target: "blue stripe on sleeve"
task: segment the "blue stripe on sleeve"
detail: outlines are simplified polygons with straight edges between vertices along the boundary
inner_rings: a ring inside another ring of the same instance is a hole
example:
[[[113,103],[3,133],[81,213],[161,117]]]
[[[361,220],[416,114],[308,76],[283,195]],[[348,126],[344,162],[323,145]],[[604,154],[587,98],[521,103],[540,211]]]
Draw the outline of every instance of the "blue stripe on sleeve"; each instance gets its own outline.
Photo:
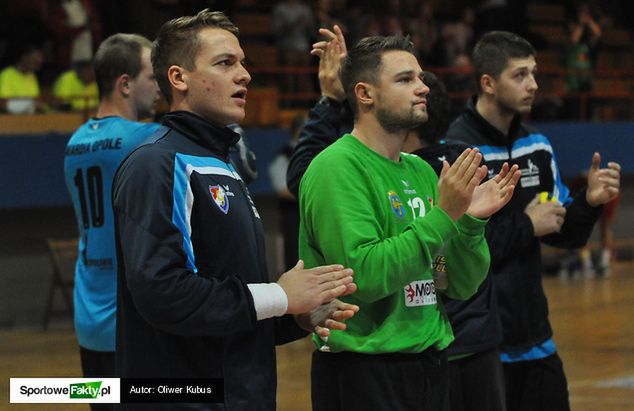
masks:
[[[195,257],[191,240],[191,215],[193,200],[190,184],[190,179],[191,173],[194,169],[205,168],[209,168],[210,172],[205,174],[216,174],[214,170],[231,174],[236,173],[232,166],[214,157],[200,157],[176,153],[174,169],[173,210],[172,220],[173,224],[180,230],[183,236],[183,247],[187,256],[187,267],[196,273]]]

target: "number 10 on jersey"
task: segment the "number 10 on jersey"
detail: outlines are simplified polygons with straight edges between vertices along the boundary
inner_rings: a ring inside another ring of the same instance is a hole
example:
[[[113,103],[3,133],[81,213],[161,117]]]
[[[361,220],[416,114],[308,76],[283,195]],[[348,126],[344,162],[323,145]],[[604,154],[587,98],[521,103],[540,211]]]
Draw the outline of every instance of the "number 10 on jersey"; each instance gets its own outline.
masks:
[[[81,210],[81,217],[84,229],[92,227],[101,227],[104,223],[104,216],[103,183],[102,173],[100,167],[94,166],[86,169],[84,174],[84,170],[80,168],[77,169],[74,178],[75,187],[77,187]]]

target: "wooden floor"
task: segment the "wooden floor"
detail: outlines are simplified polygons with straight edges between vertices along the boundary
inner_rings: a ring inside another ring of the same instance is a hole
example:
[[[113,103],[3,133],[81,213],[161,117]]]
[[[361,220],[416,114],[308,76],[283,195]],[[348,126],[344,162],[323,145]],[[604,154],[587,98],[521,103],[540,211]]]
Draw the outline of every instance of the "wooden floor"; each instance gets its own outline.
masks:
[[[607,279],[574,279],[562,280],[550,277],[544,280],[550,304],[551,318],[555,332],[555,339],[568,376],[573,411],[594,411],[599,410],[622,411],[634,411],[634,263],[618,263],[612,276]],[[0,331],[0,410],[89,410],[85,405],[41,405],[37,404],[15,405],[8,404],[8,377],[67,377],[80,376],[79,360],[74,334],[69,324],[56,324],[47,332],[36,330]],[[278,348],[278,372],[279,378],[278,411],[310,411],[309,375],[311,343],[306,339],[297,342]]]

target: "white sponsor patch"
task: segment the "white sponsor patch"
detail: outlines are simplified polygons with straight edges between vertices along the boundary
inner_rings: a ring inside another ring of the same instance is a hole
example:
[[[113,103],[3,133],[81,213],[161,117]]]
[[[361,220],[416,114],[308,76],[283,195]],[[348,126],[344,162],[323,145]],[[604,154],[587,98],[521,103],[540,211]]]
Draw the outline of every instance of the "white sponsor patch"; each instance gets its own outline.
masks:
[[[423,280],[410,283],[404,287],[405,306],[409,307],[413,307],[429,305],[433,305],[437,303],[437,300],[434,282],[433,280]]]
[[[526,177],[522,177],[521,180],[521,186],[524,187],[529,187],[538,186],[540,183],[539,176],[528,176]]]
[[[540,171],[538,165],[535,165],[529,158],[527,167],[521,170],[521,177],[520,181],[522,187],[531,187],[540,185],[539,173]]]

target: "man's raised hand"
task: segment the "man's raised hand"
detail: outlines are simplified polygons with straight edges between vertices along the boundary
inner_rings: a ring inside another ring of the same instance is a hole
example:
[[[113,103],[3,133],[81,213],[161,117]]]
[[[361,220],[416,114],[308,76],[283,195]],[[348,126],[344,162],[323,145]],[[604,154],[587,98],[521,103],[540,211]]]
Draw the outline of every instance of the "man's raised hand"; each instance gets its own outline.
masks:
[[[518,164],[511,167],[505,161],[499,173],[493,178],[475,188],[471,203],[466,213],[474,217],[481,218],[487,218],[494,214],[508,203],[512,197],[514,190],[521,175]]]
[[[620,188],[620,177],[621,166],[615,162],[609,162],[606,168],[600,169],[601,157],[599,153],[595,152],[593,156],[591,168],[588,174],[588,185],[586,193],[586,199],[589,205],[595,207],[608,202],[613,199],[618,195]]]
[[[320,57],[320,61],[318,75],[320,86],[321,94],[341,102],[345,100],[346,96],[339,75],[341,64],[347,54],[347,50],[343,34],[339,26],[335,25],[333,31],[322,28],[318,32],[327,39],[314,44],[310,54]]]
[[[480,166],[482,159],[482,155],[477,148],[467,148],[450,167],[448,161],[444,161],[438,184],[438,207],[444,210],[453,221],[457,221],[467,210],[472,201],[474,191],[487,174],[487,166]]]

